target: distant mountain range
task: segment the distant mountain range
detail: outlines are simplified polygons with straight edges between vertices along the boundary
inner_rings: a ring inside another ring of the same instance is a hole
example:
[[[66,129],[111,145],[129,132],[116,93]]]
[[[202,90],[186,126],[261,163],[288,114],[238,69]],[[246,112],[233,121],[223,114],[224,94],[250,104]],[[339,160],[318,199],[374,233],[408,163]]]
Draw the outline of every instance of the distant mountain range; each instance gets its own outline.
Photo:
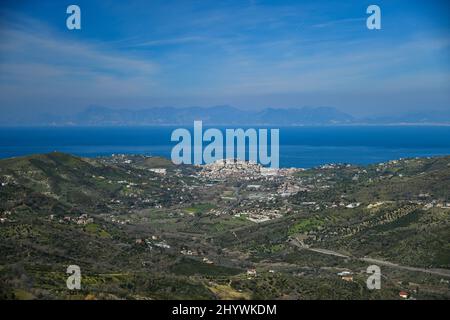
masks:
[[[385,116],[358,118],[332,107],[271,108],[247,111],[229,106],[197,107],[176,108],[172,107],[159,107],[144,109],[118,109],[99,106],[91,106],[81,112],[68,116],[59,116],[50,114],[20,115],[6,115],[0,121],[0,125],[53,125],[62,126],[66,125],[93,126],[171,125],[186,125],[191,124],[196,120],[201,120],[207,125],[269,125],[288,126],[311,125],[386,124],[432,124],[443,123],[450,124],[450,114],[444,114],[436,112],[429,112],[425,114],[419,113],[395,116]]]
[[[353,120],[352,116],[329,107],[313,108],[308,107],[297,109],[278,109],[270,108],[259,111],[246,111],[228,106],[216,106],[207,108],[197,107],[176,108],[172,107],[160,107],[148,109],[135,110],[123,109],[113,109],[102,107],[90,107],[75,116],[73,122],[77,124],[90,125],[182,125],[191,124],[196,120],[201,120],[208,125],[291,125],[345,123]]]

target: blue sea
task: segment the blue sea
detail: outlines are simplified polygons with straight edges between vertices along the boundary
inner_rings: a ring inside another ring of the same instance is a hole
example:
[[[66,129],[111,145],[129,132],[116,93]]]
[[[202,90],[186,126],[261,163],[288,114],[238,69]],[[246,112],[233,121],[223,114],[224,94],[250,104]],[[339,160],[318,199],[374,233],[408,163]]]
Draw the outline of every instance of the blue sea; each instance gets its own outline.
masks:
[[[450,126],[331,126],[327,127],[292,127],[280,128],[280,166],[307,168],[329,163],[371,164],[399,158],[450,155]],[[58,151],[86,157],[105,156],[118,153],[135,154],[170,157],[171,150],[176,143],[170,141],[171,133],[176,128],[170,127],[39,127],[29,128],[18,127],[14,128],[0,128],[0,159],[25,155]]]

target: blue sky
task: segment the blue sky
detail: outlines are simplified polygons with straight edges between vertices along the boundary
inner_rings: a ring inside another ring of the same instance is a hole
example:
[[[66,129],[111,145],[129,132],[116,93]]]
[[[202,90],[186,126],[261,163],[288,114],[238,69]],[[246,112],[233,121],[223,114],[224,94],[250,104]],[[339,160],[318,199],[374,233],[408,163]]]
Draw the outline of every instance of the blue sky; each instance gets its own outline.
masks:
[[[435,110],[450,111],[450,44],[449,5],[447,1],[222,1],[22,1],[1,1],[0,10],[0,111],[5,112],[32,112],[73,113],[92,105],[126,108],[142,108],[156,106],[199,106],[230,105],[242,108],[332,106],[355,115],[390,114]],[[366,29],[366,8],[371,4],[380,5],[382,14],[382,29],[373,31]],[[66,27],[66,9],[72,3],[81,7],[82,30],[69,31]]]

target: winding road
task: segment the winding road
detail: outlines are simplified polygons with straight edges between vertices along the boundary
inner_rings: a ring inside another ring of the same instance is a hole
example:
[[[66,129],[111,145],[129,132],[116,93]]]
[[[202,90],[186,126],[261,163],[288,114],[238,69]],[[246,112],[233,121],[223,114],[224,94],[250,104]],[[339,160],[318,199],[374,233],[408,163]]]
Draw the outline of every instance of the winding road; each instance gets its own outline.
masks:
[[[288,242],[301,249],[323,254],[334,256],[341,258],[357,260],[379,265],[386,266],[392,268],[405,270],[415,272],[419,272],[437,275],[450,278],[450,270],[442,269],[430,269],[414,267],[401,265],[382,260],[366,257],[360,258],[346,255],[327,249],[313,248],[305,246],[296,239],[292,239]]]

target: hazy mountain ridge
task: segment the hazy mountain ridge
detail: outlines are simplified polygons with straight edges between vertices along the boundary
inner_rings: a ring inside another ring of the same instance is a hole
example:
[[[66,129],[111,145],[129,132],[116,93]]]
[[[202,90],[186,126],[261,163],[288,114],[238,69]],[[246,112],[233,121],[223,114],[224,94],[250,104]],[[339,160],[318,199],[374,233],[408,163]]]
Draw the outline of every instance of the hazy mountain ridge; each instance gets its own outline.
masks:
[[[426,113],[412,113],[400,115],[382,115],[363,117],[356,117],[332,107],[268,108],[260,110],[244,110],[230,106],[194,107],[177,108],[168,106],[139,109],[115,108],[100,106],[91,106],[73,115],[58,115],[47,113],[26,114],[20,113],[5,114],[0,121],[0,125],[7,126],[35,125],[42,126],[95,126],[172,125],[190,125],[196,120],[201,120],[207,125],[267,125],[290,126],[313,125],[352,125],[421,124],[450,124],[450,113],[439,111],[430,111]]]
[[[329,107],[311,108],[310,107],[285,109],[269,108],[258,111],[246,111],[228,106],[216,106],[207,108],[197,107],[178,108],[170,107],[161,107],[137,110],[121,109],[111,109],[103,107],[90,107],[76,116],[75,123],[79,124],[92,125],[116,124],[117,125],[140,125],[153,124],[151,125],[190,124],[196,120],[201,120],[207,124],[216,125],[244,125],[248,124],[287,125],[318,124],[347,123],[353,120],[352,116]]]

